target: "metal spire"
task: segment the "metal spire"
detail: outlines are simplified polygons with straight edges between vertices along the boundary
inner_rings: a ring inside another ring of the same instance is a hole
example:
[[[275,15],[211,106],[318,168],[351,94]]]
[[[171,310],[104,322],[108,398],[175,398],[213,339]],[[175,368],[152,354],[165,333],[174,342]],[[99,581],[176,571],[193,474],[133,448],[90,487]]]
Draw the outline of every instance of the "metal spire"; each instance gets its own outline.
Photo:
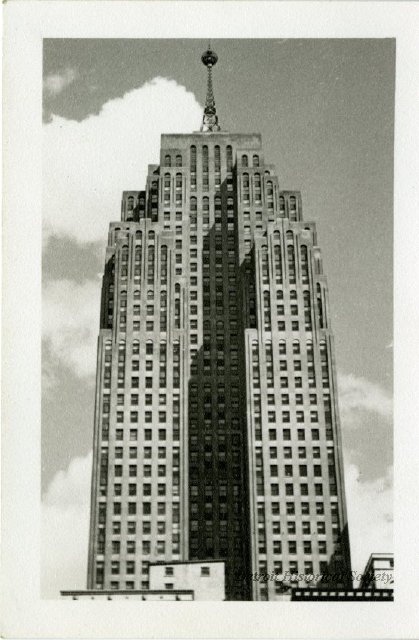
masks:
[[[203,121],[201,127],[201,131],[204,132],[220,131],[220,127],[218,124],[218,117],[216,113],[215,99],[214,99],[212,79],[212,67],[217,63],[218,57],[216,53],[212,50],[209,42],[207,51],[205,51],[201,57],[202,62],[207,68],[208,72],[206,101],[204,111]]]

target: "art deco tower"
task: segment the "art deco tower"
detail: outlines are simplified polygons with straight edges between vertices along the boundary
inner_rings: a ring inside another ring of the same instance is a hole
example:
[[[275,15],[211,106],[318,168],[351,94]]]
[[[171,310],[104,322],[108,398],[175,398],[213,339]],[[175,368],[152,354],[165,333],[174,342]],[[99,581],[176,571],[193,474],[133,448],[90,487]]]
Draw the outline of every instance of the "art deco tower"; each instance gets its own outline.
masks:
[[[326,283],[314,222],[303,222],[300,192],[281,190],[274,167],[265,162],[259,134],[233,134],[221,131],[216,113],[211,74],[218,57],[210,49],[201,57],[208,70],[208,89],[201,132],[190,134],[164,134],[161,138],[160,164],[149,166],[146,190],[123,192],[121,222],[110,223],[102,296],[98,350],[88,588],[141,589],[148,588],[148,562],[222,558],[226,563],[226,586],[228,599],[273,600],[281,595],[280,583],[249,581],[251,571],[308,573],[349,571],[350,567],[334,357]]]

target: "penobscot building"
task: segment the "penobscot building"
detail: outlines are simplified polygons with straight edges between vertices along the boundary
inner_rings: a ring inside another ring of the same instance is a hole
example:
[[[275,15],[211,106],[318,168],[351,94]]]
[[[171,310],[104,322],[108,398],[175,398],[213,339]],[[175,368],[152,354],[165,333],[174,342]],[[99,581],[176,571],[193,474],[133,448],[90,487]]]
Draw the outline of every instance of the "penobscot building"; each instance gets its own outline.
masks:
[[[250,577],[256,572],[282,574],[329,574],[333,585],[349,585],[350,564],[334,354],[326,280],[314,222],[304,222],[300,192],[281,189],[274,166],[265,162],[260,134],[230,134],[219,129],[212,87],[212,69],[218,58],[210,49],[201,57],[208,70],[207,99],[200,133],[161,135],[160,164],[149,166],[145,190],[123,192],[121,221],[110,224],[103,282],[98,346],[88,578],[89,590],[149,590],[150,565],[224,561],[226,600],[276,600],[284,590],[278,580],[260,581]]]

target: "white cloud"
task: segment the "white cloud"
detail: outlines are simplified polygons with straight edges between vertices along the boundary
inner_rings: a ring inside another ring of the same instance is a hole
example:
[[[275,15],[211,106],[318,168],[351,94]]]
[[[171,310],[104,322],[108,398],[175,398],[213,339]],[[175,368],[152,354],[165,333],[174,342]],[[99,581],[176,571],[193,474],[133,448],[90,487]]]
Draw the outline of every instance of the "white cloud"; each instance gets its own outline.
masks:
[[[49,95],[54,96],[58,95],[60,93],[77,78],[77,74],[75,70],[70,68],[66,68],[62,73],[58,74],[51,74],[47,75],[43,82],[44,88]]]
[[[54,370],[53,363],[48,359],[43,356],[42,361],[42,388],[44,392],[50,391],[50,390],[54,389],[57,384],[58,380],[57,374]]]
[[[48,374],[51,370],[51,364],[60,364],[69,368],[79,377],[95,375],[97,339],[99,329],[101,283],[99,279],[95,281],[90,280],[80,284],[67,280],[58,280],[50,282],[43,289],[43,337],[47,344],[48,350],[48,359],[45,370]],[[48,375],[47,382],[52,384],[54,379]]]
[[[348,517],[352,564],[353,570],[362,573],[370,554],[374,552],[382,552],[387,553],[393,551],[393,486],[392,467],[388,468],[385,477],[369,481],[362,481],[357,465],[350,464],[345,466],[345,485],[347,501]]]
[[[90,452],[86,457],[73,459],[67,470],[58,472],[52,481],[42,501],[41,590],[43,598],[58,598],[60,590],[82,589],[86,588],[89,520],[90,506],[90,491],[92,455]]]
[[[182,132],[195,130],[200,126],[201,108],[194,95],[174,81],[163,78],[156,78],[141,87],[105,104],[98,115],[93,115],[80,122],[72,121],[54,115],[51,122],[44,126],[43,171],[43,202],[44,232],[48,235],[67,235],[81,243],[106,240],[108,221],[120,219],[120,203],[122,190],[144,189],[148,164],[159,163],[160,136],[162,132]]]
[[[367,412],[377,414],[386,421],[392,419],[393,406],[392,399],[386,390],[379,385],[368,380],[362,377],[357,377],[352,374],[338,374],[339,403],[340,412],[344,425],[353,427],[360,425],[363,412]]]

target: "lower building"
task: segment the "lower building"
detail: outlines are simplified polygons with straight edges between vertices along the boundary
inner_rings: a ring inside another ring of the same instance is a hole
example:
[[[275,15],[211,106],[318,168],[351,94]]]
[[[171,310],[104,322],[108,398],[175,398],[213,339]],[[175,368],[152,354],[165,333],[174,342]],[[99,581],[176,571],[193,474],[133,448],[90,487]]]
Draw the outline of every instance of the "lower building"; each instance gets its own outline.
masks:
[[[180,589],[193,591],[195,600],[214,601],[220,601],[225,600],[225,563],[222,561],[206,561],[198,560],[186,562],[179,561],[170,563],[164,562],[151,562],[149,565],[149,578],[150,590],[161,590],[173,592]]]
[[[392,553],[372,553],[370,556],[363,573],[360,582],[360,588],[374,590],[386,590],[394,588],[394,557]]]
[[[223,561],[212,560],[208,561],[170,562],[151,562],[148,567],[149,589],[145,590],[111,590],[97,589],[61,591],[61,596],[66,599],[79,600],[93,599],[110,600],[162,600],[166,601],[175,600],[222,601],[226,599],[225,582],[225,565]]]
[[[183,600],[190,601],[194,600],[194,594],[192,590],[179,590],[170,592],[162,590],[158,591],[146,590],[110,590],[94,589],[92,590],[71,590],[61,591],[61,597],[65,599],[80,600],[134,600],[178,601]]]
[[[291,589],[289,600],[294,601],[312,601],[310,602],[335,601],[393,601],[393,589],[381,589],[377,590],[369,589],[316,589],[308,588],[302,589],[298,588],[296,589]]]

